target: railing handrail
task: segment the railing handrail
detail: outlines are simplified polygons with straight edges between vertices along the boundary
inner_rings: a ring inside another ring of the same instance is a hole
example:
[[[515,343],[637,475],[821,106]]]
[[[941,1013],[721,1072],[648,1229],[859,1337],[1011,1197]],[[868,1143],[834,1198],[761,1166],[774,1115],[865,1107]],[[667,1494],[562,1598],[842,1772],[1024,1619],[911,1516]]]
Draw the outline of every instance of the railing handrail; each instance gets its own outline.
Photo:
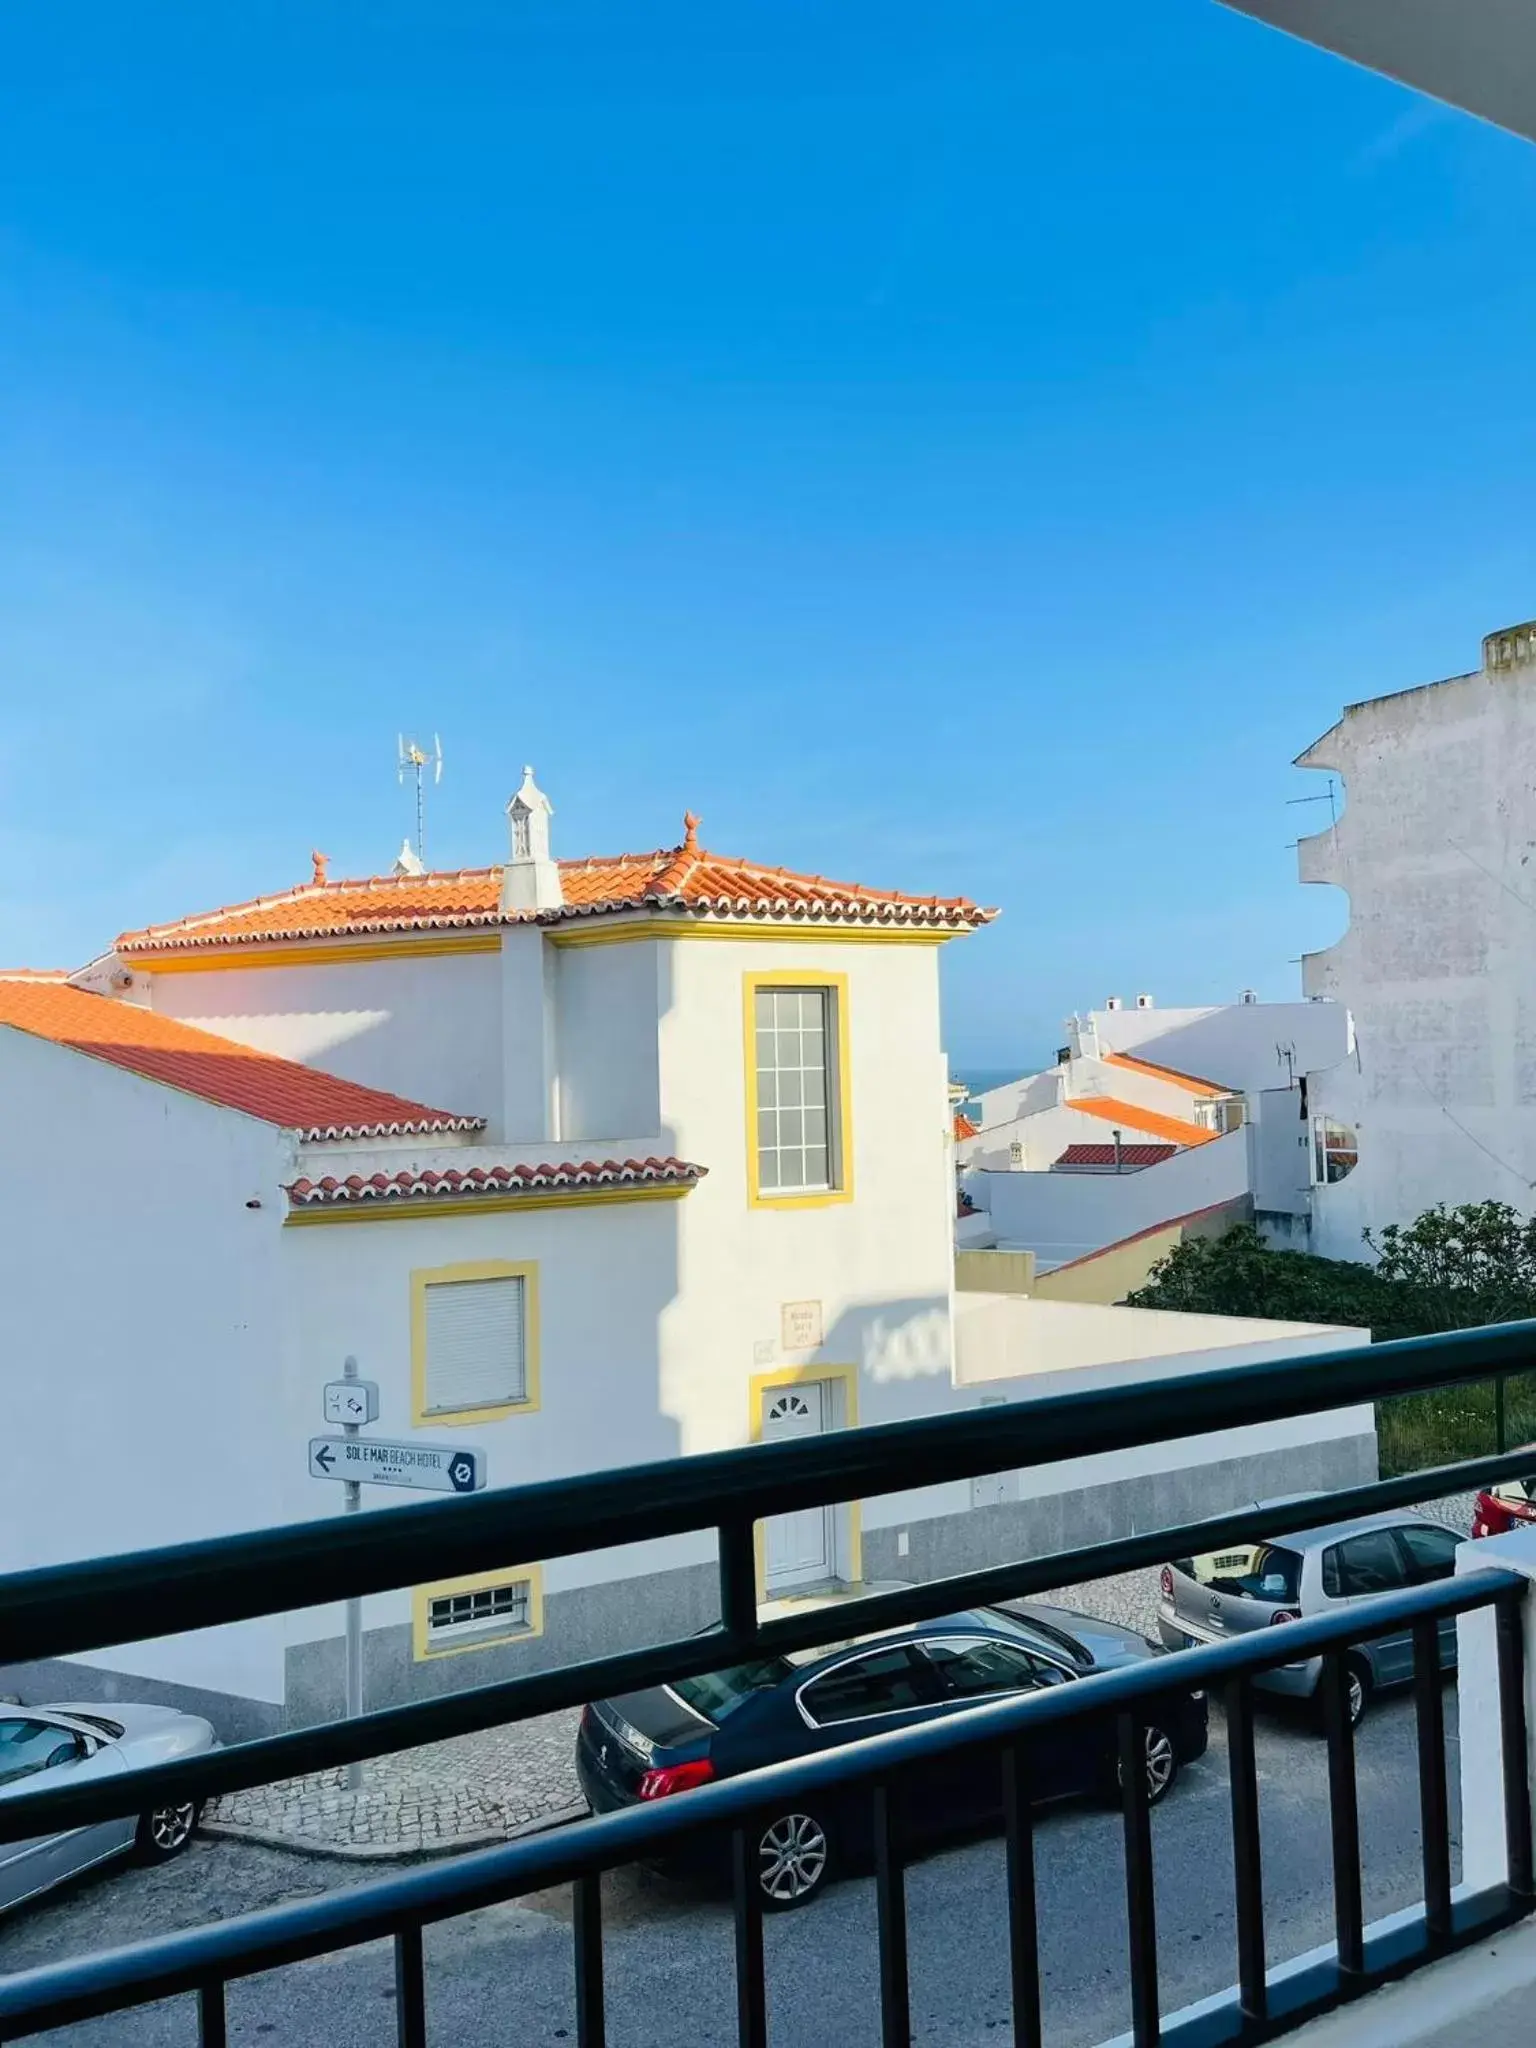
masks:
[[[1355,1405],[1397,1394],[1484,1378],[1536,1362],[1536,1320],[1271,1360],[1019,1400],[951,1415],[915,1419],[575,1476],[352,1518],[332,1517],[272,1529],[16,1573],[0,1578],[6,1662],[32,1661],[372,1594],[485,1568],[488,1559],[570,1556],[918,1486],[928,1486]],[[147,1612],[135,1596],[153,1595]]]
[[[681,1836],[695,1837],[835,1785],[890,1777],[955,1750],[1009,1742],[1051,1725],[1135,1709],[1163,1695],[1243,1678],[1326,1651],[1528,1595],[1527,1579],[1496,1568],[1486,1568],[1404,1592],[1379,1595],[1329,1614],[1083,1678],[1056,1689],[966,1709],[924,1726],[880,1734],[702,1787],[681,1797],[645,1804],[391,1878],[0,1978],[0,2027],[8,2039],[89,2016],[283,1965],[662,1853]]]
[[[756,1621],[748,1634],[723,1628],[305,1728],[269,1736],[89,1784],[0,1797],[0,1843],[55,1828],[129,1816],[154,1805],[206,1798],[490,1728],[649,1685],[705,1673],[738,1655],[815,1648],[826,1638],[827,1610],[790,1610],[781,1617]],[[833,1624],[839,1632],[902,1626],[1005,1600],[1059,1589],[1247,1540],[1270,1537],[1467,1490],[1474,1481],[1491,1483],[1529,1471],[1533,1455],[1528,1449],[1351,1489],[1233,1510],[1226,1514],[838,1603]]]

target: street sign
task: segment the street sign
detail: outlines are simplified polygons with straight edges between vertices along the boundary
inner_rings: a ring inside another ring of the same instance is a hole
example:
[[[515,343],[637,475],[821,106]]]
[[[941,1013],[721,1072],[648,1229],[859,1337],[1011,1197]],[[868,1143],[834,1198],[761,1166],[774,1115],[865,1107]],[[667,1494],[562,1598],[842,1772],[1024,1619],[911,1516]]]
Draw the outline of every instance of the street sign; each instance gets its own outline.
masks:
[[[329,1423],[345,1425],[360,1425],[373,1423],[379,1415],[379,1391],[377,1382],[358,1379],[346,1379],[325,1383],[323,1390],[323,1417]]]
[[[487,1454],[479,1449],[339,1436],[311,1437],[308,1446],[308,1469],[311,1477],[459,1494],[484,1489],[487,1479]]]

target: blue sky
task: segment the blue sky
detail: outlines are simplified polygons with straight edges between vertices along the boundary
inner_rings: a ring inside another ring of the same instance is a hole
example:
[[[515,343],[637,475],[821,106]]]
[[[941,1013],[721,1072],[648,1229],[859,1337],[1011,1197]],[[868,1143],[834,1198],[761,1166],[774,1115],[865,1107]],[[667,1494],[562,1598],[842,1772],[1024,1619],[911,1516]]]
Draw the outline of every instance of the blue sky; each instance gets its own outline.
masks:
[[[871,882],[981,896],[1006,916],[946,955],[947,1039],[959,1063],[1033,1061],[1068,1008],[1146,987],[1167,1003],[1296,992],[1295,957],[1340,929],[1343,899],[1294,883],[1295,797],[1321,786],[1287,765],[1353,699],[1475,666],[1481,633],[1532,613],[1536,151],[1198,0],[690,4],[250,4],[238,9],[64,1],[0,25],[0,961],[72,965],[124,927],[298,882],[318,845],[341,874],[387,869],[409,818],[392,770],[396,729],[442,732],[449,766],[429,825],[435,865],[496,860],[505,800],[529,759],[554,800],[562,853],[672,843],[691,804],[717,849]]]

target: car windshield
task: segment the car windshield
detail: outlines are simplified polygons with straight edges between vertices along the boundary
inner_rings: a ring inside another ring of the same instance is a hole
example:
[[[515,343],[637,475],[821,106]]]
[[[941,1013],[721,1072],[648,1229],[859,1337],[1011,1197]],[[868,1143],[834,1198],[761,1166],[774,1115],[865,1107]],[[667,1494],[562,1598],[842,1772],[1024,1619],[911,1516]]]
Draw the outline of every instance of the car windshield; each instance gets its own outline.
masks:
[[[694,1711],[719,1722],[755,1693],[772,1689],[793,1673],[794,1667],[782,1656],[766,1656],[734,1664],[704,1675],[670,1681],[670,1690]]]
[[[1278,1545],[1255,1544],[1237,1546],[1178,1561],[1175,1568],[1214,1592],[1275,1603],[1292,1603],[1298,1598],[1301,1572],[1301,1556]]]

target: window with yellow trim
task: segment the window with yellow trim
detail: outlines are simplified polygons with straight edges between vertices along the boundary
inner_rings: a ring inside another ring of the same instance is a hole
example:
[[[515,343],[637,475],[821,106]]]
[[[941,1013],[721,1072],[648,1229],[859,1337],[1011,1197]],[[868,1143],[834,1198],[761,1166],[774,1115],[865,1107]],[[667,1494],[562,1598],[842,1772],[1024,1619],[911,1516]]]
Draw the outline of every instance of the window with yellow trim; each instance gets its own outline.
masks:
[[[543,1633],[541,1572],[537,1566],[523,1566],[416,1588],[414,1599],[415,1654],[418,1660],[503,1644]]]
[[[480,1640],[489,1634],[499,1637],[530,1631],[531,1587],[527,1580],[517,1580],[455,1592],[427,1596],[428,1648]]]
[[[525,1405],[531,1400],[529,1276],[522,1272],[471,1271],[461,1275],[421,1276],[420,1343],[420,1419],[426,1421]]]
[[[835,987],[764,984],[753,990],[757,1187],[764,1197],[833,1192],[842,1186],[839,1032],[842,1026]]]

